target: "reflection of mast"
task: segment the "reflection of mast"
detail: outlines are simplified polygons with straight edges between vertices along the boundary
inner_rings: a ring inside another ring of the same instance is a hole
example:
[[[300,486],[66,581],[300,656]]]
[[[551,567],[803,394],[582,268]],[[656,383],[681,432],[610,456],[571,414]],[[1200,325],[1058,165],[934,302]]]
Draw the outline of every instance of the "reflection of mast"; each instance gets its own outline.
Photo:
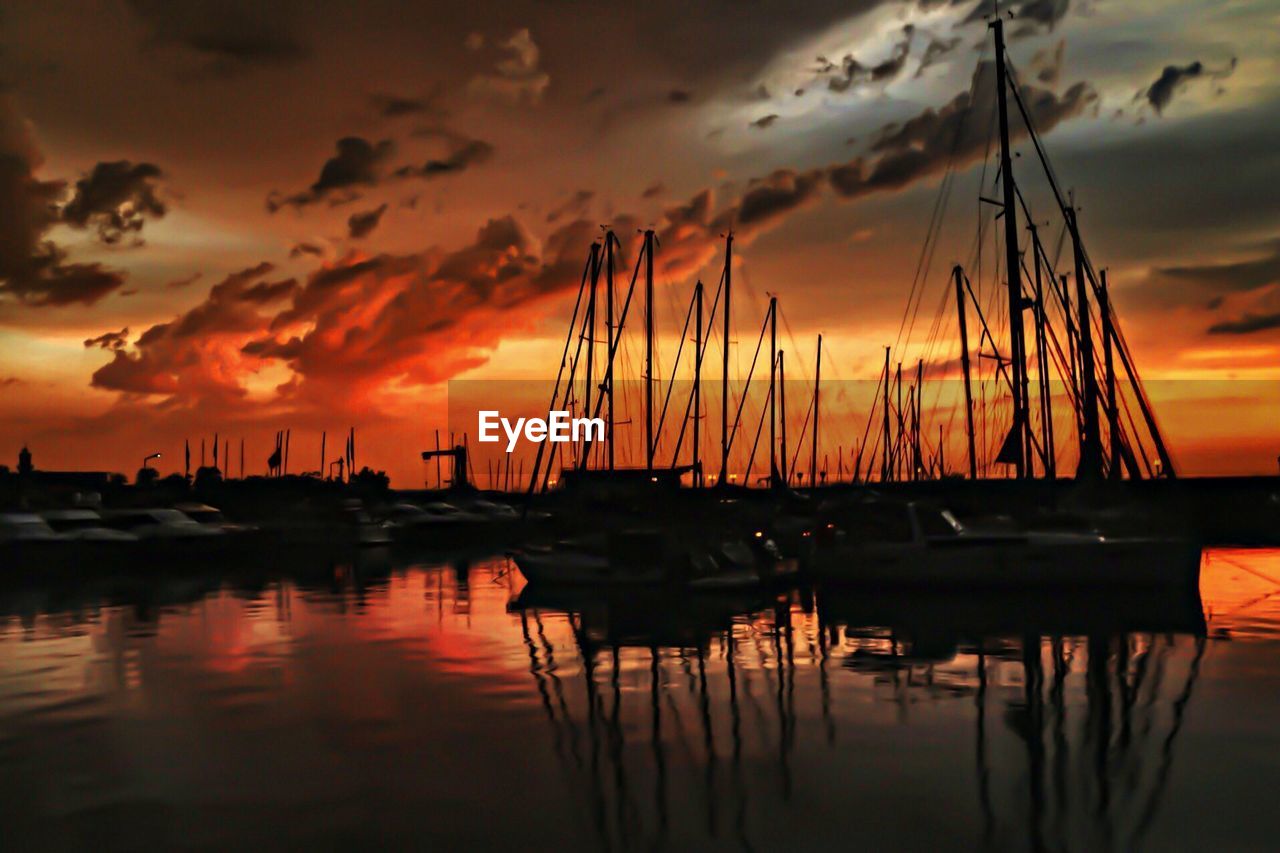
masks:
[[[742,774],[742,750],[741,715],[737,692],[736,661],[736,644],[732,624],[724,637],[727,647],[724,654],[726,662],[730,709],[732,750],[731,755],[731,775],[737,808],[735,814],[735,829],[739,840],[745,849],[751,849],[746,832],[747,793]]]
[[[569,735],[570,754],[577,771],[584,770],[583,759],[578,747],[579,733],[565,699],[562,683],[557,675],[554,648],[548,639],[540,616],[535,609],[533,614],[538,636],[536,644],[529,632],[527,617],[522,610],[521,617],[522,632],[529,650],[531,672],[544,698],[544,708],[556,734],[557,754],[563,761],[564,755],[559,747],[560,741],[559,731],[561,719]],[[597,777],[598,763],[594,729],[591,734],[592,757],[591,774],[587,784],[593,822],[603,848],[607,850],[611,847],[605,812],[605,795]],[[553,703],[545,688],[549,681],[556,697]],[[546,660],[545,667],[539,661],[539,646]]]
[[[1174,743],[1183,723],[1186,707],[1190,700],[1206,648],[1206,638],[1202,635],[1195,637],[1195,653],[1190,666],[1187,679],[1180,694],[1173,704],[1173,722],[1169,731],[1161,746],[1161,765],[1150,796],[1145,805],[1138,825],[1134,833],[1134,841],[1140,840],[1145,834],[1153,819],[1160,803],[1172,766]]]
[[[1022,648],[1024,675],[1024,717],[1022,721],[1022,733],[1027,749],[1030,779],[1028,788],[1031,840],[1031,847],[1036,850],[1044,849],[1042,826],[1044,811],[1044,761],[1042,692],[1044,677],[1039,634],[1028,634],[1023,637]]]
[[[718,824],[716,804],[716,778],[718,761],[715,746],[707,683],[704,646],[700,641],[696,648],[698,671],[698,690],[699,714],[703,735],[703,740],[706,763],[705,779],[708,831],[714,838],[718,833]]]
[[[537,649],[530,634],[527,614],[522,611],[520,617],[522,636],[528,651],[530,664],[530,672],[534,679],[542,705],[553,731],[553,746],[556,757],[563,762],[565,758],[563,747],[563,737],[561,727],[553,706],[546,679],[539,663]]]
[[[1023,703],[1011,707],[1007,719],[1012,730],[1024,739],[1027,752],[1030,800],[1028,815],[1029,847],[1042,849],[1046,829],[1059,839],[1072,830],[1070,819],[1087,815],[1090,846],[1136,850],[1150,827],[1168,781],[1175,743],[1196,681],[1206,641],[1202,633],[1195,636],[1195,653],[1179,693],[1172,703],[1172,725],[1160,740],[1158,752],[1153,748],[1168,652],[1176,648],[1173,634],[1108,634],[1093,632],[1084,640],[1088,657],[1084,665],[1085,697],[1083,744],[1074,761],[1068,736],[1064,686],[1072,671],[1072,657],[1060,636],[1050,638],[1054,677],[1046,692],[1053,716],[1051,730],[1045,726],[1045,684],[1039,635],[1027,635],[1022,645]],[[980,751],[979,771],[980,797],[985,796],[987,771]],[[1054,811],[1049,811],[1044,782],[1051,777]],[[1144,762],[1158,756],[1155,774],[1144,772]],[[1046,760],[1045,731],[1050,732],[1053,760]],[[978,719],[980,746],[984,737],[982,713]],[[986,690],[980,662],[979,692]],[[1076,781],[1070,778],[1073,768],[1084,772]]]
[[[976,717],[976,754],[979,800],[983,815],[983,827],[984,847],[989,847],[994,827],[994,819],[990,791],[990,771],[987,763],[986,712],[986,699],[987,679],[985,651],[980,641],[978,651],[977,671],[978,677],[978,687],[975,693]]]
[[[788,684],[787,667],[783,655],[783,637],[785,633],[788,658],[791,651],[790,608],[784,599],[780,599],[775,605],[773,638],[777,677],[775,699],[779,722],[779,765],[781,773],[783,799],[789,801],[792,793],[792,782],[788,756],[791,740],[791,729],[788,710]]]
[[[659,650],[654,645],[650,650],[651,661],[650,676],[651,749],[655,767],[655,790],[654,797],[659,820],[659,833],[655,846],[660,846],[665,842],[668,830],[667,783],[665,752],[662,741],[662,731],[660,689],[662,683]]]

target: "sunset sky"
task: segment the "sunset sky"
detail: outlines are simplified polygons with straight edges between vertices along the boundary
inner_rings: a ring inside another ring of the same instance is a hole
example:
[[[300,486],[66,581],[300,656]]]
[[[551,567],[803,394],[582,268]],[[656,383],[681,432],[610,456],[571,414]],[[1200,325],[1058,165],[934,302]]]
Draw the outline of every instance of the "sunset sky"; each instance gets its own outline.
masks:
[[[163,451],[162,471],[180,470],[183,438],[244,437],[257,469],[277,428],[291,427],[300,458],[353,425],[361,436],[361,461],[412,487],[424,478],[418,453],[446,423],[446,382],[451,379],[553,379],[588,246],[611,223],[628,245],[627,272],[639,228],[659,232],[657,320],[668,365],[694,279],[716,286],[724,231],[736,232],[735,364],[746,367],[769,293],[780,296],[797,377],[811,373],[813,336],[825,334],[824,377],[876,380],[885,346],[898,341],[900,359],[955,357],[955,329],[940,327],[936,352],[924,344],[953,262],[968,263],[979,214],[979,179],[993,177],[988,128],[991,48],[982,5],[966,2],[521,2],[457,4],[115,0],[55,0],[0,8],[0,463],[13,464],[24,441],[43,468],[135,471],[144,453]],[[1180,465],[1188,473],[1275,473],[1280,444],[1280,144],[1280,9],[1272,2],[1014,0],[1008,50],[1063,185],[1072,191],[1094,263],[1108,269],[1114,303]],[[913,335],[899,335],[927,228],[949,162],[956,172]],[[1021,139],[1016,169],[1037,209],[1047,201],[1030,145]],[[978,119],[957,132],[972,90]]]

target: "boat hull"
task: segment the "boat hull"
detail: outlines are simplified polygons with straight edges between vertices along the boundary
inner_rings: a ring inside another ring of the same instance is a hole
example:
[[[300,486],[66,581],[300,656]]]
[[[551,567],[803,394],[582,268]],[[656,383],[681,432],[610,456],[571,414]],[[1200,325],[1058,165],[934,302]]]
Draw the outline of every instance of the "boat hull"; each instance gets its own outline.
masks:
[[[604,555],[551,551],[543,553],[519,553],[513,556],[517,566],[530,584],[586,586],[618,586],[627,587],[664,585],[675,581],[674,573],[669,567],[654,563],[631,564],[624,566],[613,565]]]
[[[900,586],[921,586],[941,588],[1024,587],[1198,587],[1200,547],[1189,543],[1154,540],[1122,539],[1084,543],[986,542],[957,539],[924,543],[871,543],[833,546],[815,553],[808,567],[815,576],[831,582]]]

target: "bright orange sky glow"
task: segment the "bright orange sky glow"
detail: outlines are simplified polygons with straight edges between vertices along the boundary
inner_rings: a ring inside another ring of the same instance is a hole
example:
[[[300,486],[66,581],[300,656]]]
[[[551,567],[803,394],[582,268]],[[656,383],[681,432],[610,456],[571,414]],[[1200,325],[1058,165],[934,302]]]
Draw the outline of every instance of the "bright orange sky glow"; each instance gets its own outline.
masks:
[[[160,451],[162,472],[181,471],[184,439],[211,459],[214,432],[231,441],[233,475],[245,440],[247,473],[261,473],[277,429],[292,429],[291,470],[319,469],[322,430],[335,459],[348,427],[356,427],[358,460],[409,488],[435,479],[418,455],[453,424],[447,382],[512,380],[543,389],[554,378],[588,247],[608,225],[624,240],[618,290],[626,288],[641,228],[659,233],[654,311],[663,379],[668,379],[694,280],[716,288],[726,230],[736,233],[731,365],[738,395],[770,293],[781,302],[793,448],[801,437],[818,333],[824,336],[823,381],[875,383],[888,344],[907,373],[926,360],[926,441],[936,449],[939,424],[950,469],[961,465],[963,441],[946,393],[960,347],[948,271],[963,263],[1000,342],[1000,270],[991,209],[976,199],[996,194],[991,125],[991,43],[975,3],[760,3],[749,11],[509,2],[491,10],[373,9],[302,13],[288,4],[60,1],[8,11],[0,49],[0,463],[12,465],[26,443],[40,468],[136,471],[144,455]],[[1276,474],[1280,444],[1280,210],[1274,198],[1280,106],[1280,20],[1268,2],[1068,5],[1014,0],[1008,53],[1064,190],[1072,192],[1093,263],[1107,270],[1115,309],[1181,474]],[[1016,173],[1051,252],[1061,244],[1061,222],[1026,138],[1015,126]],[[833,397],[824,408],[822,453],[830,470],[863,439],[866,408]],[[1001,402],[990,364],[981,364],[991,437],[998,447]],[[637,376],[641,305],[629,321],[625,374]],[[704,377],[718,381],[722,333],[715,323]],[[718,412],[707,410],[704,455],[717,456]],[[1064,460],[1073,458],[1073,427],[1064,411],[1057,438]],[[1071,273],[1069,242],[1050,266]],[[921,254],[940,198],[936,243]],[[583,31],[608,49],[582,51]]]

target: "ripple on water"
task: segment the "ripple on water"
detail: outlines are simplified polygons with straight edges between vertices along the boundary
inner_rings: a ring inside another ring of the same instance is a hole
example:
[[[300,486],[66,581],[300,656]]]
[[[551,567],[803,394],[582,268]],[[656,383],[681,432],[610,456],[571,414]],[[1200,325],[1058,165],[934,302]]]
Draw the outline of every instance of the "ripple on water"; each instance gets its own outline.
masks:
[[[127,598],[49,597],[27,617],[0,626],[0,802],[19,803],[7,837],[54,847],[71,818],[77,838],[117,832],[125,846],[282,844],[306,836],[322,846],[451,832],[452,847],[516,846],[560,834],[594,848],[833,848],[862,831],[885,847],[884,826],[924,834],[970,850],[994,839],[1003,847],[1174,847],[1187,836],[1186,816],[1221,791],[1203,816],[1225,850],[1273,843],[1248,792],[1280,788],[1273,727],[1240,723],[1280,717],[1280,703],[1242,674],[1280,666],[1280,552],[1217,550],[1205,554],[1201,594],[1211,633],[1240,641],[1205,648],[1194,600],[1164,620],[1147,598],[1126,609],[1095,597],[1024,616],[975,596],[785,594],[776,600],[582,601],[535,607],[520,601],[522,583],[501,561],[417,566],[308,587],[288,580],[246,589],[216,579],[188,585],[190,600],[149,608]]]
[[[1222,638],[1264,640],[1280,640],[1280,549],[1253,549],[1215,548],[1205,550],[1201,572],[1201,593],[1211,634]]]

